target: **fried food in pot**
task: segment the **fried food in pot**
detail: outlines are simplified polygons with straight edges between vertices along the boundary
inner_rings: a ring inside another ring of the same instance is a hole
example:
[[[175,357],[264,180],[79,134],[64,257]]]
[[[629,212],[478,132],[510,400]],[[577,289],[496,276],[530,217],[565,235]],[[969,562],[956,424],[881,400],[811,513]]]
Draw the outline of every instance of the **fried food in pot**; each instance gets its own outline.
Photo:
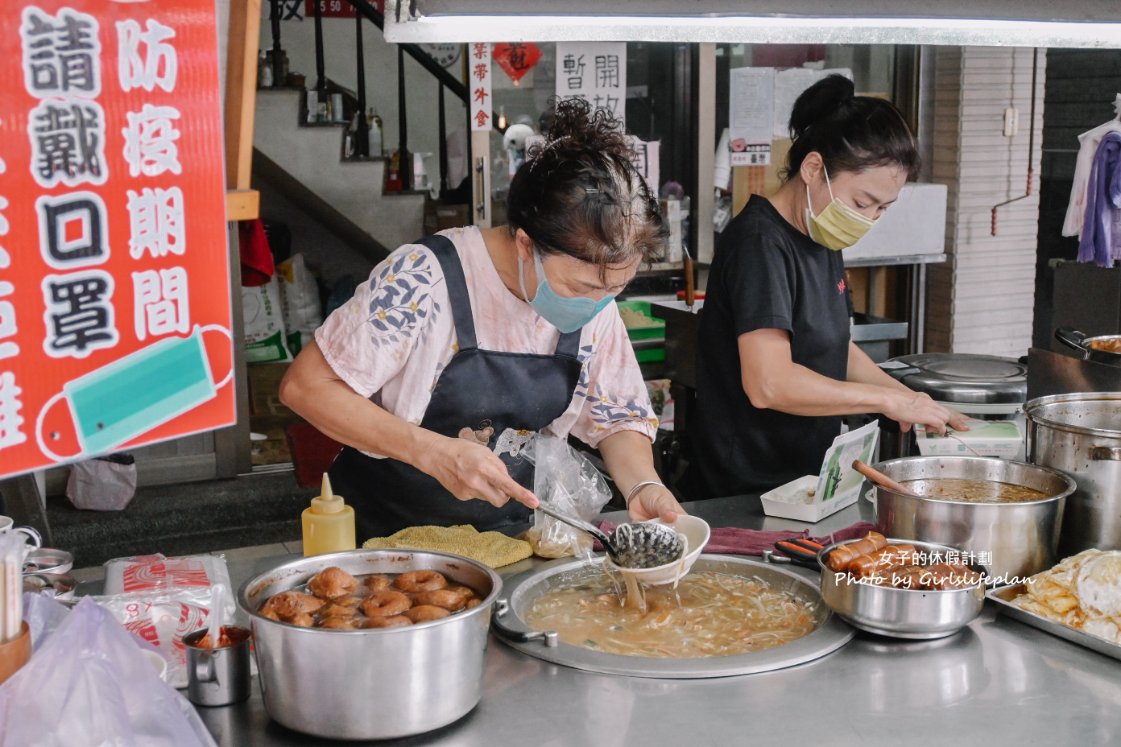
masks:
[[[308,590],[317,597],[328,600],[332,600],[353,594],[358,589],[358,582],[355,577],[338,567],[331,566],[317,574],[308,582]]]

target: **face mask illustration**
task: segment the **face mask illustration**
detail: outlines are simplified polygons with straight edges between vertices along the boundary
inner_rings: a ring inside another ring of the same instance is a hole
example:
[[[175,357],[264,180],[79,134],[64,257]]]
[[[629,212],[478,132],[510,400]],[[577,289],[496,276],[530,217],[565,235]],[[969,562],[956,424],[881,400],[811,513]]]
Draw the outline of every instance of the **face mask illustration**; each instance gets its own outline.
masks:
[[[53,396],[39,412],[35,432],[39,447],[45,455],[58,461],[104,453],[214,398],[220,388],[232,380],[232,371],[220,382],[214,383],[202,336],[205,331],[218,331],[230,338],[229,330],[216,325],[195,328],[189,337],[164,338],[133,353],[66,383],[62,392]],[[81,451],[68,457],[56,454],[48,446],[48,440],[59,440],[57,432],[45,437],[42,428],[45,415],[59,401],[67,401]]]

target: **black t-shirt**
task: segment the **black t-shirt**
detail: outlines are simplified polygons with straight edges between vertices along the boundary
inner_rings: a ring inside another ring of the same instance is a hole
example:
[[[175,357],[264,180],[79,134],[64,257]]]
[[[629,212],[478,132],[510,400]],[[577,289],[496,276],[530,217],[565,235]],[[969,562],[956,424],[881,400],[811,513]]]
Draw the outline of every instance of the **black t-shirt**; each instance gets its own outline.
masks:
[[[691,427],[701,490],[714,497],[764,491],[806,474],[818,474],[824,453],[840,430],[841,417],[804,417],[753,407],[742,386],[738,336],[759,329],[772,328],[790,331],[792,360],[826,377],[846,380],[850,331],[851,304],[841,253],[821,246],[791,226],[765,198],[753,195],[747,205],[726,228],[718,245],[710,273],[700,325],[697,376],[697,419]]]

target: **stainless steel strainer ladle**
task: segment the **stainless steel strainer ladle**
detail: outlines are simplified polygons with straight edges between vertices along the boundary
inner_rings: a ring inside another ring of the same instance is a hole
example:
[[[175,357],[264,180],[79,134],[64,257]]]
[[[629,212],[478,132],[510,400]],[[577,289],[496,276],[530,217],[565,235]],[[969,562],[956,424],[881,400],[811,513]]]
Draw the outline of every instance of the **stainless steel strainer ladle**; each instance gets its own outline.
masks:
[[[623,568],[653,568],[678,560],[684,552],[684,544],[680,535],[672,528],[662,524],[648,522],[619,524],[609,536],[593,524],[562,512],[542,502],[537,507],[544,513],[571,526],[586,532],[601,542],[616,565]]]

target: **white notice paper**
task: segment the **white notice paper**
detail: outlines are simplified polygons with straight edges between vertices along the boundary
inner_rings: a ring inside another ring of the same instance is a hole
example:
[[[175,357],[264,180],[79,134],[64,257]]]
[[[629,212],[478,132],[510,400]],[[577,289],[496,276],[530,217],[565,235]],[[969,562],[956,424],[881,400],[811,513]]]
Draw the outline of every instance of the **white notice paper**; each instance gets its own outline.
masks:
[[[757,166],[770,164],[773,118],[775,69],[771,68],[745,67],[730,70],[729,131],[732,166]]]
[[[576,97],[587,99],[594,107],[608,109],[621,124],[625,124],[626,80],[626,42],[593,42],[565,43],[557,42],[556,47],[556,94],[560,99]]]

